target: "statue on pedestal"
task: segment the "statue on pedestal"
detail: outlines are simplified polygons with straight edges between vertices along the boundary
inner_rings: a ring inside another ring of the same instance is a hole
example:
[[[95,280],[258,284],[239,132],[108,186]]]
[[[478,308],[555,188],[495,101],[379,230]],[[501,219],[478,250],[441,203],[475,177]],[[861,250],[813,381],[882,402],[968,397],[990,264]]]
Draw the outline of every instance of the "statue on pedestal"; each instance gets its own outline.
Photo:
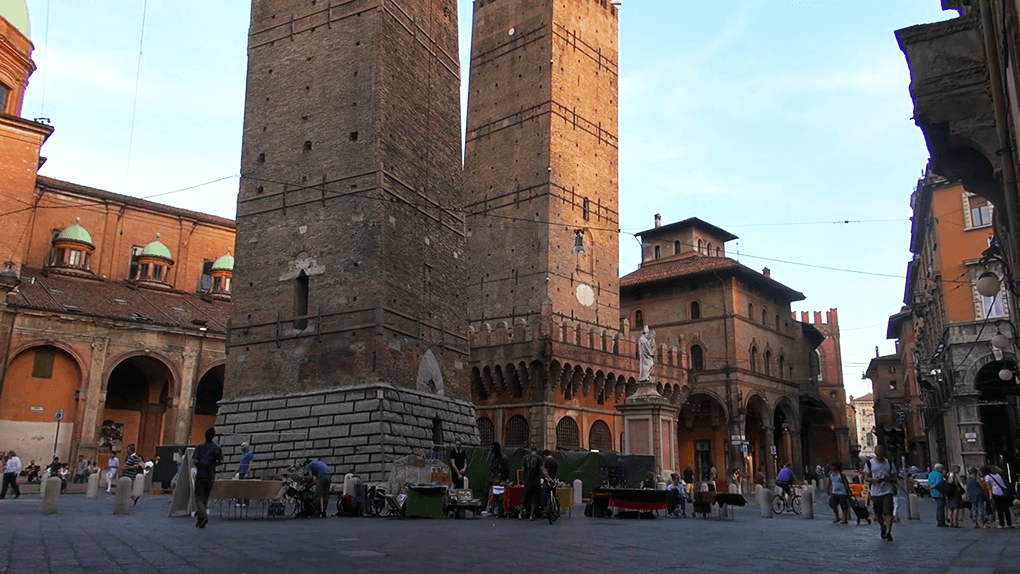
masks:
[[[643,332],[638,342],[639,366],[639,383],[650,381],[651,372],[654,365],[655,339],[655,332],[651,330],[645,324]]]

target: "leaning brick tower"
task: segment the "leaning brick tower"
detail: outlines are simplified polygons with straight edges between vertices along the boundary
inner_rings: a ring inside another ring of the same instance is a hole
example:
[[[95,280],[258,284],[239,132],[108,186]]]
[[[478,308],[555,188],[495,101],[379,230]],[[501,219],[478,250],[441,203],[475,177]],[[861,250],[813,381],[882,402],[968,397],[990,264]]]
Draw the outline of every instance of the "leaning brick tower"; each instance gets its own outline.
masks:
[[[606,0],[475,0],[464,173],[468,243],[468,313],[471,324],[471,391],[477,410],[481,441],[496,440],[505,444],[625,451],[622,413],[616,408],[633,390],[638,371],[634,339],[619,313],[618,232],[618,9]],[[657,379],[665,395],[679,400],[685,378],[676,349],[657,348]],[[579,238],[584,251],[573,249]]]
[[[355,472],[370,480],[380,480],[389,460],[459,438],[476,445],[477,437],[467,383],[466,316],[461,298],[466,247],[462,206],[457,10],[455,0],[353,0],[345,2],[302,0],[254,0],[252,4],[240,187],[237,206],[237,245],[225,391],[218,421],[219,430],[252,442],[269,468],[285,468],[293,459],[314,455],[335,466],[335,473]]]

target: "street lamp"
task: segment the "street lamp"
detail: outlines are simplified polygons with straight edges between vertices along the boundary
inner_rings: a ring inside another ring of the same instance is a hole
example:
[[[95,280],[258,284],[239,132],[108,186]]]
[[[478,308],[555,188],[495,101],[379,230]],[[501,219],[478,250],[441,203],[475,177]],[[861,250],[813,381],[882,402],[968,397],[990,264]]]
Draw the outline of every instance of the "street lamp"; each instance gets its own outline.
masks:
[[[994,272],[986,271],[979,276],[976,285],[977,290],[983,297],[993,297],[999,293],[1001,287],[1001,283],[998,276]]]

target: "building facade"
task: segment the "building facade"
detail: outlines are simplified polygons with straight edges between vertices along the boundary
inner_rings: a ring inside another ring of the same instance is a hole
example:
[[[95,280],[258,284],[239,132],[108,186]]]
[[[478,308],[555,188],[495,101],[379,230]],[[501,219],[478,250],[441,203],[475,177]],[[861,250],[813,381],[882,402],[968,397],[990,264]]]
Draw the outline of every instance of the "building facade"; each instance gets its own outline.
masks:
[[[850,402],[855,419],[855,427],[860,457],[871,457],[874,453],[874,448],[877,444],[877,437],[875,427],[874,394],[869,393],[857,398],[851,397]]]
[[[662,226],[657,216],[655,227],[638,234],[642,243],[641,268],[621,279],[621,311],[636,328],[647,325],[680,351],[690,371],[690,393],[682,396],[678,431],[680,467],[691,465],[700,476],[711,468],[740,469],[745,477],[761,469],[771,481],[783,464],[792,463],[799,474],[806,466],[850,459],[848,430],[840,374],[837,313],[831,310],[825,323],[817,313],[814,322],[796,321],[790,304],[804,299],[804,295],[773,279],[768,269],[758,273],[727,257],[725,244],[736,236],[696,218]],[[822,328],[832,335],[826,348]],[[826,351],[825,369],[820,362],[820,351]]]
[[[0,236],[4,269],[0,277],[0,436],[3,448],[16,450],[24,461],[47,462],[54,453],[64,461],[80,455],[100,463],[127,444],[136,442],[142,455],[151,459],[156,445],[193,443],[214,420],[223,382],[224,342],[232,271],[233,221],[39,176],[40,147],[54,128],[18,117],[29,74],[34,70],[27,30],[27,14],[0,14],[0,211],[3,215]],[[23,21],[23,29],[10,22]]]

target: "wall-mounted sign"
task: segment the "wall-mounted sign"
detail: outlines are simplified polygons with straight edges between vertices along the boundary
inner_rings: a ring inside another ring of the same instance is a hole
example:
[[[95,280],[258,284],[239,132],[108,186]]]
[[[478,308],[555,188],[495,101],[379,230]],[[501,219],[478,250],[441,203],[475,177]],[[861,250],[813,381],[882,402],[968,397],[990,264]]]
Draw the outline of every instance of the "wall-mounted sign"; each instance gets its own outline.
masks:
[[[977,433],[965,433],[965,438],[967,442],[977,442]]]
[[[771,445],[770,449],[772,456],[777,456],[777,449],[775,445]]]
[[[45,411],[43,406],[31,406],[30,408],[30,412],[34,414],[41,414]]]

